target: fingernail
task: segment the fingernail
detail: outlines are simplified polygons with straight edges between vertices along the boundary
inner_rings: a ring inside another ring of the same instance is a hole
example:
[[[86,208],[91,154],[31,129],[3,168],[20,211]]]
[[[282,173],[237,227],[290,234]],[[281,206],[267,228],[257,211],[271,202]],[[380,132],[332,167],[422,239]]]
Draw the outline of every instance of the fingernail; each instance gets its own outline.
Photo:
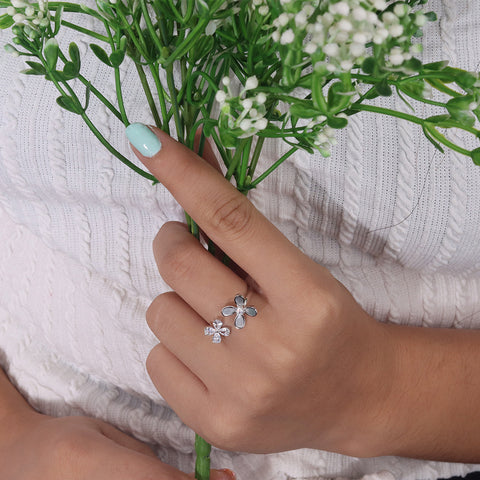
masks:
[[[142,155],[149,158],[153,156],[161,150],[162,146],[161,142],[152,130],[145,125],[140,123],[131,123],[126,129],[126,134],[129,141]]]
[[[222,473],[222,475],[221,480],[236,480],[236,476],[234,472],[229,469],[223,469],[218,471]]]

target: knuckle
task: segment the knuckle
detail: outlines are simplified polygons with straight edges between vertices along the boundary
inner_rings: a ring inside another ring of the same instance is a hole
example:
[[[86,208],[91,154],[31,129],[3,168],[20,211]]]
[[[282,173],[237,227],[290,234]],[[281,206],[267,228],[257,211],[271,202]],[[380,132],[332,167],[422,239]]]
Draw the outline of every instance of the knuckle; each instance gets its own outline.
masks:
[[[178,298],[176,292],[166,292],[157,296],[152,302],[148,308],[146,314],[146,320],[148,325],[151,330],[155,333],[158,328],[160,322],[159,321],[167,312],[172,311],[173,307],[176,302]]]
[[[227,199],[223,199],[217,203],[211,214],[211,221],[213,230],[219,232],[223,237],[231,240],[235,240],[247,234],[252,230],[253,216],[255,210],[253,205],[243,196],[235,196]]]
[[[196,261],[196,251],[192,247],[191,239],[187,238],[179,239],[173,244],[164,245],[162,251],[157,257],[158,269],[164,281],[171,286],[175,281],[175,279],[182,277],[188,277],[192,272],[195,267]]]

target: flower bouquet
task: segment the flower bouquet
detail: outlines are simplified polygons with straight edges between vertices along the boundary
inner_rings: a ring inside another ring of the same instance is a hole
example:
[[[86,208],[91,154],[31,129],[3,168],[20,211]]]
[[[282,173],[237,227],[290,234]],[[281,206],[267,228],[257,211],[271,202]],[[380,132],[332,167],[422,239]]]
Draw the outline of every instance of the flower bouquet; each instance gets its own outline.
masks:
[[[89,102],[93,95],[125,126],[131,125],[122,90],[122,63],[132,61],[138,74],[138,85],[145,95],[145,104],[155,125],[193,150],[199,136],[197,151],[201,156],[207,138],[214,142],[225,168],[225,176],[245,195],[299,149],[309,152],[318,151],[326,158],[335,142],[335,130],[346,127],[349,117],[362,111],[401,118],[418,125],[435,148],[442,152],[447,148],[471,157],[474,163],[480,164],[480,147],[469,151],[448,137],[448,129],[461,129],[479,138],[480,131],[475,124],[480,117],[480,82],[478,74],[451,67],[444,61],[424,64],[417,57],[421,52],[420,38],[424,24],[437,19],[435,13],[425,11],[426,0],[387,1],[383,0],[97,0],[87,5],[61,1],[0,0],[0,29],[11,29],[13,39],[5,47],[8,52],[24,58],[28,68],[22,73],[44,77],[58,90],[58,106],[80,117],[110,153],[136,172],[156,184],[157,180],[128,159],[125,152],[119,151],[97,127],[89,112]],[[82,58],[75,42],[63,46],[56,38],[61,29],[72,29],[89,38],[92,53],[98,61],[110,68],[115,82],[115,94],[103,91],[82,75]],[[262,172],[256,170],[266,139],[282,139],[286,151]],[[197,435],[196,442],[197,458],[196,479],[208,480],[210,446]],[[379,106],[374,99],[395,94],[408,106],[408,113]],[[438,108],[438,114],[423,119],[415,114],[415,106],[428,104]],[[197,224],[186,214],[191,232],[199,237]],[[90,29],[80,18],[90,16]]]

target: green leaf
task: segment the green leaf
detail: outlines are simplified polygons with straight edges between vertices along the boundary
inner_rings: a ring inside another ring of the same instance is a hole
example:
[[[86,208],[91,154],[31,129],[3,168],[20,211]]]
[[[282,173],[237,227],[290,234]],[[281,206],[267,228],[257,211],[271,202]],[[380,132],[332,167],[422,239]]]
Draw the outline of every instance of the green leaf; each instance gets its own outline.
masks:
[[[379,95],[384,96],[391,96],[392,94],[392,90],[386,78],[385,78],[375,85],[375,88]]]
[[[413,72],[420,72],[423,66],[422,62],[419,59],[415,58],[411,58],[403,63],[402,68],[406,69]]]
[[[81,66],[81,62],[79,49],[76,43],[72,42],[71,42],[69,46],[69,54],[71,61],[75,67],[78,75]]]
[[[429,131],[429,127],[427,125],[429,124],[424,124],[423,129],[424,134],[427,139],[433,144],[435,148],[443,154],[444,153],[444,149],[442,147],[432,136]],[[432,124],[431,129],[435,130],[434,129],[434,126]]]
[[[60,29],[61,25],[61,18],[63,11],[63,5],[61,5],[57,7],[55,12],[54,23],[55,27],[54,29],[53,36],[56,36]]]
[[[416,78],[410,80],[404,81],[398,83],[398,87],[401,91],[407,95],[415,98],[418,97],[423,97],[425,86],[424,80],[420,79],[414,79]]]
[[[44,75],[47,73],[45,68],[41,63],[30,61],[26,61],[26,64],[31,67],[31,69],[35,71],[37,75]]]
[[[71,62],[66,62],[63,69],[63,73],[66,74],[64,75],[70,79],[76,78],[77,77],[79,72],[77,70],[75,65]]]
[[[21,71],[20,72],[20,73],[28,75],[43,75],[32,69],[26,69]]]
[[[472,150],[470,153],[470,155],[473,161],[476,165],[480,165],[480,148],[479,148]]]
[[[471,110],[471,106],[474,101],[474,97],[471,95],[467,95],[462,97],[456,97],[451,99],[447,102],[446,107],[452,118],[460,122],[461,124],[469,126],[473,126],[475,122],[475,116]]]
[[[363,72],[369,75],[369,74],[373,74],[375,71],[376,63],[376,59],[373,57],[368,57],[363,61],[362,68]]]
[[[57,104],[64,109],[73,113],[79,114],[83,113],[82,111],[77,104],[77,103],[72,97],[68,96],[61,96],[56,99]]]
[[[13,19],[10,15],[6,14],[0,16],[0,29],[5,29],[9,28],[14,24],[14,20]]]
[[[85,105],[83,110],[86,111],[89,105],[91,89],[91,83],[89,82],[86,87],[85,94]]]
[[[117,68],[121,65],[125,57],[125,50],[115,50],[109,57],[110,63],[112,67]]]
[[[43,51],[44,55],[47,65],[47,70],[50,71],[55,70],[58,59],[59,51],[58,41],[54,38],[49,38],[45,44]]]
[[[332,128],[337,129],[341,129],[346,127],[348,123],[348,119],[343,117],[329,117],[327,120],[327,125]]]
[[[101,62],[111,67],[112,66],[108,55],[105,50],[101,47],[95,44],[90,44],[90,48],[91,48],[93,52]]]
[[[327,113],[324,106],[325,100],[323,94],[323,83],[318,75],[315,75],[312,79],[311,89],[312,95],[313,105],[319,112],[323,114]],[[308,116],[302,118],[309,118]]]
[[[456,77],[455,81],[461,88],[466,89],[471,89],[477,81],[477,76],[472,73],[465,71],[463,72],[458,74]]]
[[[352,89],[347,87],[341,82],[334,82],[330,87],[328,91],[328,102],[329,112],[334,114],[345,109],[351,102],[352,95],[356,92],[350,90]]]
[[[443,128],[449,128],[453,125],[451,125],[452,121],[452,117],[451,116],[447,114],[442,114],[444,115],[438,115],[429,117],[425,119],[425,121],[433,124],[438,127]]]
[[[427,64],[423,65],[423,69],[425,70],[432,71],[438,71],[443,69],[448,66],[448,64],[449,62],[445,60],[446,61],[440,61]]]
[[[313,106],[310,101],[310,107],[304,104],[298,103],[291,105],[290,110],[291,115],[294,117],[309,119],[314,118],[322,114],[322,112],[315,108]]]
[[[435,12],[431,11],[429,12],[427,12],[424,14],[430,22],[431,20],[432,22],[437,20],[437,16]]]

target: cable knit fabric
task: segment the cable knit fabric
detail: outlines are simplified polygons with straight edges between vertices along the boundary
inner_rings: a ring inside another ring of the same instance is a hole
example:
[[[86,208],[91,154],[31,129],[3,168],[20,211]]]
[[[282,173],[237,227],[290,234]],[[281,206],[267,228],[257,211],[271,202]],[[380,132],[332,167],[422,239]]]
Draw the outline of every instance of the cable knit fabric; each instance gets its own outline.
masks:
[[[153,445],[161,459],[185,471],[193,471],[193,432],[180,421],[149,381],[144,362],[156,340],[145,323],[145,311],[153,298],[168,289],[156,269],[150,244],[160,226],[168,220],[182,220],[182,211],[162,185],[153,186],[112,158],[76,116],[56,107],[54,87],[44,80],[19,74],[23,62],[2,52],[0,56],[0,245],[0,362],[25,397],[37,410],[54,415],[83,414],[98,417]],[[298,246],[342,281],[364,308],[378,320],[429,327],[480,328],[480,169],[465,157],[449,152],[441,156],[423,137],[418,128],[402,120],[361,113],[351,118],[348,128],[338,134],[339,143],[329,159],[300,152],[251,194],[252,201]],[[412,480],[464,475],[480,466],[415,460],[392,457],[359,459],[321,451],[301,450],[267,456],[213,451],[213,466],[233,468],[241,480],[312,480],[317,479]],[[424,60],[450,59],[455,66],[477,71],[480,60],[480,2],[473,0],[433,0],[427,5],[437,12],[441,21],[427,26],[424,38]],[[109,141],[133,160],[122,126],[101,104],[92,100],[92,118]],[[151,122],[133,67],[122,65],[123,86],[127,99],[127,110],[132,121]],[[96,61],[83,61],[83,74],[104,92],[114,92],[113,76]],[[86,59],[89,54],[88,39],[66,30],[62,33],[66,42],[74,38]],[[285,146],[270,143],[262,160],[263,167],[280,156]],[[394,99],[383,99],[382,104],[406,108]],[[8,33],[2,32],[0,43],[7,43]],[[418,113],[428,116],[430,108],[422,107]],[[473,139],[459,137],[473,148]]]

